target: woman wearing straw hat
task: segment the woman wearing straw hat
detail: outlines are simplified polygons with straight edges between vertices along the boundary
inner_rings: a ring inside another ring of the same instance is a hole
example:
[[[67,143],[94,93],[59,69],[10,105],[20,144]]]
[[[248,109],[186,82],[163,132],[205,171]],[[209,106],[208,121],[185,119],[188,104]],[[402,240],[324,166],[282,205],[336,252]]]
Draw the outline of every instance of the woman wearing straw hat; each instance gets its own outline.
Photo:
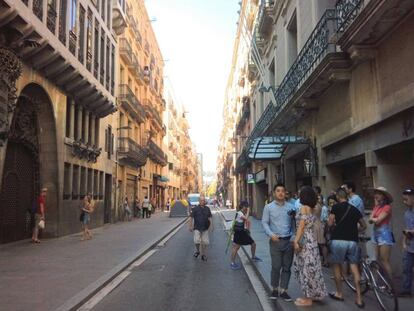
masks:
[[[392,195],[383,187],[372,188],[374,192],[375,206],[369,218],[369,222],[374,225],[373,230],[372,241],[376,255],[377,260],[379,260],[391,277],[392,273],[390,262],[391,247],[394,245],[395,241],[391,227],[392,213],[392,208],[391,204],[393,201]]]

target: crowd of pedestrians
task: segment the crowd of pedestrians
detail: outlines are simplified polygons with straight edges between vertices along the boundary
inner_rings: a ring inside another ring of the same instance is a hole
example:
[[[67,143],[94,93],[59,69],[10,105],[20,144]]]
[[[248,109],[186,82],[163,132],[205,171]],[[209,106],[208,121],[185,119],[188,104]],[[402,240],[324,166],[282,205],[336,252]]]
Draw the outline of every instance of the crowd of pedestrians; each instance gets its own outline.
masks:
[[[352,274],[356,292],[355,303],[358,308],[365,308],[360,286],[360,263],[365,250],[361,237],[370,235],[376,259],[380,262],[391,279],[393,275],[390,263],[391,250],[395,242],[392,226],[392,208],[393,196],[383,187],[371,188],[375,203],[369,216],[365,217],[365,208],[363,200],[356,193],[356,188],[354,182],[346,182],[324,199],[320,187],[303,186],[295,198],[282,183],[276,184],[272,194],[268,196],[261,221],[265,232],[269,239],[269,248],[271,260],[271,284],[272,288],[271,299],[279,298],[288,301],[293,301],[288,292],[289,284],[292,272],[299,283],[304,296],[295,300],[296,306],[308,306],[327,297],[340,301],[344,300],[342,287],[344,275]],[[403,266],[403,280],[399,296],[412,296],[412,271],[414,267],[414,189],[407,189],[402,194],[404,203],[407,209],[404,215]],[[242,268],[236,262],[236,255],[241,245],[251,245],[252,261],[262,261],[255,256],[256,244],[250,233],[249,215],[250,211],[248,201],[242,201],[235,216],[233,228],[233,245],[230,261],[231,269],[236,270]],[[335,289],[329,293],[324,280],[322,267],[332,267]],[[372,226],[372,232],[368,232],[365,218]]]

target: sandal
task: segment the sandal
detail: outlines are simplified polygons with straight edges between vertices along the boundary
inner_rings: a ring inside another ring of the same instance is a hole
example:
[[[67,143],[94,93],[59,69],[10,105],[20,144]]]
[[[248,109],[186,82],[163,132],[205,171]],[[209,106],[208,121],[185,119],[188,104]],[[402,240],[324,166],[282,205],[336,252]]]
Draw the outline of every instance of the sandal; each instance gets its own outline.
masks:
[[[202,255],[201,259],[204,261],[207,261],[207,256],[203,255]]]
[[[329,293],[329,297],[335,300],[339,301],[343,301],[345,300],[341,297],[336,296],[336,293]]]
[[[196,251],[193,255],[194,258],[198,258],[198,257],[200,254],[200,252]]]
[[[314,305],[313,304],[312,300],[311,302],[305,302],[305,300],[301,298],[299,298],[295,300],[294,304],[297,306],[305,307],[310,306]]]

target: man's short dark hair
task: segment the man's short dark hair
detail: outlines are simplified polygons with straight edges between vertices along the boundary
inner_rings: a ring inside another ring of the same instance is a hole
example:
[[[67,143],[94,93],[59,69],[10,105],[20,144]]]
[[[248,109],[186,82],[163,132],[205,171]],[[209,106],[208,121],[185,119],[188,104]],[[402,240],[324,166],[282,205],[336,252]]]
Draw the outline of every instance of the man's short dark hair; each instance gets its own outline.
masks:
[[[352,190],[352,192],[355,192],[356,191],[356,187],[354,182],[352,181],[345,181],[344,184],[345,186],[346,184],[347,188]]]
[[[278,187],[282,187],[286,190],[285,184],[280,182],[279,182],[274,186],[273,191],[275,191]]]
[[[320,186],[315,186],[314,189],[317,194],[321,194],[322,190]]]
[[[301,188],[300,195],[300,202],[302,205],[306,205],[312,208],[313,208],[316,206],[317,202],[317,196],[315,191],[312,187],[308,186],[304,186]]]

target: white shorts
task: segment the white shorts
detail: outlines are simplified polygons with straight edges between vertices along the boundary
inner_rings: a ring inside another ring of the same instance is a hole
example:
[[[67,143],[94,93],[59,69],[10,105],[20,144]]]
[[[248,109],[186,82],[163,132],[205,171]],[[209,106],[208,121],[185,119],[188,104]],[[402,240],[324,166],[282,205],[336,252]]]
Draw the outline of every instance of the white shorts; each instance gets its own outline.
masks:
[[[209,243],[209,237],[208,230],[201,232],[198,230],[194,230],[194,242],[195,244],[199,244],[208,245]]]

